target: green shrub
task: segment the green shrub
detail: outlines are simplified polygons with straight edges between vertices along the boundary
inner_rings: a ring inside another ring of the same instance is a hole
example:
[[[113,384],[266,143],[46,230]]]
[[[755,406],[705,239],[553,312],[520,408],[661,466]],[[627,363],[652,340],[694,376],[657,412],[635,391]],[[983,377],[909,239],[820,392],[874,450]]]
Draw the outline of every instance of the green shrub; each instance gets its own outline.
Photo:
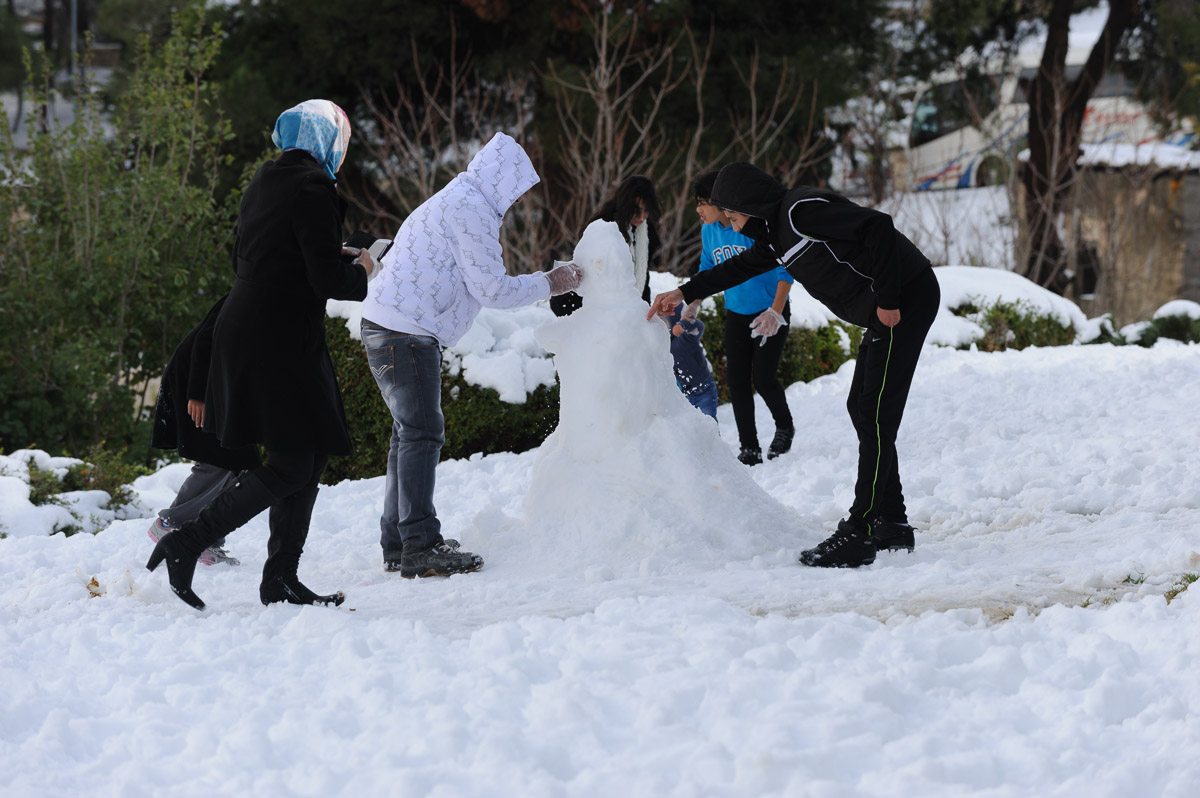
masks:
[[[59,476],[52,471],[44,471],[38,468],[34,459],[30,457],[27,461],[28,484],[30,489],[29,500],[30,504],[37,506],[49,504],[64,504],[59,496],[65,489]]]
[[[85,520],[61,495],[68,492],[98,490],[106,493],[110,496],[103,508],[118,515],[134,504],[136,498],[129,485],[138,477],[151,473],[146,467],[125,463],[123,450],[106,450],[102,441],[91,448],[85,461],[68,467],[66,474],[61,478],[53,471],[39,469],[31,456],[27,461],[28,482],[30,489],[29,502],[35,506],[56,504],[67,508],[77,523],[60,524],[55,527],[51,534],[63,534],[68,537],[88,529],[96,533],[106,524],[93,515]]]
[[[145,410],[137,387],[159,374],[176,345],[228,282],[228,243],[232,229],[232,203],[215,192],[216,178],[229,164],[222,150],[229,133],[206,77],[224,34],[205,25],[203,6],[194,3],[178,16],[170,38],[153,49],[145,42],[138,48],[128,90],[114,109],[105,109],[82,71],[74,94],[74,121],[31,137],[26,148],[18,150],[7,126],[0,126],[0,293],[4,300],[0,328],[0,445],[11,449],[34,446],[53,453],[82,451],[101,439],[128,448],[144,435],[135,429]],[[26,56],[29,109],[51,102],[56,70],[38,54]]]
[[[1153,319],[1143,331],[1137,341],[1140,346],[1151,347],[1159,338],[1166,338],[1191,343],[1200,342],[1200,319],[1195,319],[1185,315],[1171,315]]]
[[[71,466],[62,481],[64,491],[100,490],[106,492],[110,498],[104,509],[119,513],[134,503],[135,497],[129,485],[137,478],[153,472],[143,465],[127,462],[124,449],[105,448],[105,441],[93,445],[84,456],[84,462]]]
[[[783,385],[810,381],[818,377],[836,372],[841,365],[855,356],[862,334],[861,328],[836,321],[818,329],[790,327],[779,365],[779,376]],[[723,296],[717,295],[715,311],[704,307],[699,316],[705,325],[702,341],[718,385],[718,397],[723,404],[728,402],[727,364],[724,347],[724,309]]]
[[[442,380],[442,409],[445,419],[446,441],[441,454],[442,460],[464,458],[476,453],[523,452],[540,445],[558,423],[558,386],[537,388],[522,405],[501,401],[496,391],[468,384],[461,374],[452,376],[444,369]],[[391,417],[371,373],[360,341],[351,338],[343,319],[326,319],[326,338],[339,383],[355,452],[352,456],[333,458],[323,480],[330,485],[346,479],[360,479],[384,474],[391,429]]]
[[[1106,313],[1101,317],[1100,332],[1095,338],[1084,343],[1088,344],[1109,344],[1121,346],[1125,345],[1129,343],[1120,332],[1116,326],[1115,320],[1111,313]]]
[[[1039,313],[1025,302],[1019,300],[1015,302],[998,301],[990,306],[981,306],[969,302],[952,309],[954,315],[969,318],[984,328],[983,338],[972,342],[981,351],[1003,351],[1009,349],[1023,349],[1030,346],[1058,346],[1070,344],[1075,340],[1077,334],[1072,325],[1064,325],[1052,317]],[[959,348],[969,348],[971,344]]]

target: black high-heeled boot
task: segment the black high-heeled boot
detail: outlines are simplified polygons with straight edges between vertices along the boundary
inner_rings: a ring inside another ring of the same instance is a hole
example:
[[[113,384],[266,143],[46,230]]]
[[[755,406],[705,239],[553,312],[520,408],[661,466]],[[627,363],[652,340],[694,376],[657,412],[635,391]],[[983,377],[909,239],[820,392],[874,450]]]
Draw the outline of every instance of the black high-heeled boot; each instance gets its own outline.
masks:
[[[265,605],[281,602],[300,605],[338,606],[346,600],[342,591],[325,595],[315,593],[300,582],[297,575],[298,565],[307,536],[318,489],[313,487],[301,490],[272,505],[269,520],[271,533],[268,542],[268,557],[263,570],[263,579],[260,585],[260,600]]]
[[[196,518],[160,539],[147,563],[147,570],[154,571],[161,562],[166,561],[170,586],[179,598],[198,610],[204,610],[205,604],[191,588],[197,558],[204,550],[253,518],[273,501],[273,496],[261,479],[251,473],[243,473],[237,480],[214,498]]]
[[[345,594],[341,591],[326,595],[316,594],[300,582],[296,576],[281,576],[277,575],[266,580],[260,585],[260,600],[265,605],[282,602],[299,605],[340,606],[345,600]]]
[[[194,550],[176,531],[164,535],[157,543],[147,563],[147,569],[152,572],[165,559],[167,564],[169,583],[172,589],[179,598],[197,610],[204,610],[205,603],[191,589],[197,558],[205,547]]]

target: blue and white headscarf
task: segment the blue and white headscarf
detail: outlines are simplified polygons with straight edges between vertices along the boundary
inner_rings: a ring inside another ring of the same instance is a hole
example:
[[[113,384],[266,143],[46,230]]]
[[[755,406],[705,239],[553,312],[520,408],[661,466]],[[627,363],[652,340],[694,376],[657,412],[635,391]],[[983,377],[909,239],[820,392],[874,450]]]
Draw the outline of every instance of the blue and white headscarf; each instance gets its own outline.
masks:
[[[330,100],[306,100],[282,113],[277,120],[272,136],[272,142],[282,150],[301,149],[310,153],[323,167],[330,177],[336,179],[335,175],[344,160],[351,132],[349,120],[344,111]]]

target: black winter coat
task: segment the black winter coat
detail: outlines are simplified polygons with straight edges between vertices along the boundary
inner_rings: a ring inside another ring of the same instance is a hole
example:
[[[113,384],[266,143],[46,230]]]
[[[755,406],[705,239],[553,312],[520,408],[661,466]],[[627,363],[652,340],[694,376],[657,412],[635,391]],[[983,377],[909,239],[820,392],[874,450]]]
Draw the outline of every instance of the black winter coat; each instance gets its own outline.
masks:
[[[325,308],[327,299],[360,300],[366,297],[366,269],[341,259],[342,225],[346,208],[333,182],[309,153],[293,149],[259,168],[241,202],[235,245],[236,281],[215,323],[212,368],[207,390],[205,428],[212,431],[228,449],[256,442],[270,450],[346,455],[352,449],[338,384],[325,342]]]
[[[790,190],[751,164],[735,163],[721,169],[710,198],[715,206],[754,217],[741,232],[755,240],[753,247],[701,273],[680,288],[688,303],[724,290],[781,265],[818,300],[845,321],[867,328],[876,322],[876,308],[898,309],[905,285],[932,265],[910,240],[894,229],[892,218],[883,212],[860,206],[833,192],[801,185]]]
[[[196,427],[187,410],[188,400],[204,401],[209,372],[213,330],[218,314],[226,299],[222,297],[195,328],[178,345],[164,371],[156,405],[152,442],[153,447],[167,450],[176,449],[186,458],[234,471],[249,470],[260,465],[257,447],[251,445],[232,450],[222,447],[215,436]]]

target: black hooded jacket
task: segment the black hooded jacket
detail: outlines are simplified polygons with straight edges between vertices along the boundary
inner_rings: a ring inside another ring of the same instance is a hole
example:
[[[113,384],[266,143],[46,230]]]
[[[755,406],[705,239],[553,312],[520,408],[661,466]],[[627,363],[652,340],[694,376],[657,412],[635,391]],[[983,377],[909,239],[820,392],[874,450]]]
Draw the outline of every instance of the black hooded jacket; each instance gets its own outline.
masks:
[[[741,232],[756,241],[750,249],[701,273],[681,287],[687,303],[709,296],[781,265],[814,297],[845,321],[864,327],[872,325],[876,308],[899,309],[905,285],[932,265],[910,240],[894,229],[890,215],[860,206],[834,192],[803,186],[790,190],[763,171],[747,163],[733,163],[721,169],[710,200],[720,208],[753,217]]]

